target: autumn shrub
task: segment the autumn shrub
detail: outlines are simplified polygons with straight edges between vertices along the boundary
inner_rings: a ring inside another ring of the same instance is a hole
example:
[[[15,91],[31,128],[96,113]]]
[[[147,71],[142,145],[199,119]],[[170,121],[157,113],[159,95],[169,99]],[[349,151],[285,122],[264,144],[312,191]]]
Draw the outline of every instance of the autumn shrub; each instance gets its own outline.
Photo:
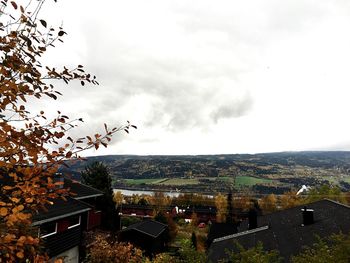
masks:
[[[275,250],[269,251],[264,250],[262,242],[258,242],[256,246],[248,249],[246,249],[237,242],[234,245],[234,251],[227,251],[227,258],[223,260],[219,261],[222,263],[226,262],[239,263],[258,263],[256,262],[263,263],[281,263],[283,259],[279,256],[279,252]]]
[[[325,239],[318,238],[317,242],[310,247],[306,247],[302,252],[292,258],[291,261],[293,263],[317,263],[321,262],[334,263],[346,263],[350,262],[350,235],[339,234],[335,234]]]
[[[95,263],[136,263],[141,262],[145,259],[141,250],[135,247],[131,243],[113,242],[115,243],[110,242],[101,236],[97,236],[94,241],[93,245],[90,247],[89,252],[87,256],[86,262]]]

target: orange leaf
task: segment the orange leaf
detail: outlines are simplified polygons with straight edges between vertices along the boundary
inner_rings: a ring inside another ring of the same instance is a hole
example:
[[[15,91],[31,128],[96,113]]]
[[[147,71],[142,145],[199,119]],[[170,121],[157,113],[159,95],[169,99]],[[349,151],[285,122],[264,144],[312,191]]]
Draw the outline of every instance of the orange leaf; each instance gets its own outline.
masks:
[[[18,211],[22,211],[24,208],[24,206],[23,205],[19,205],[17,208]]]
[[[24,255],[22,251],[18,252],[17,251],[16,256],[21,259],[24,258]]]
[[[14,197],[10,199],[15,203],[17,203],[21,200],[15,197]]]
[[[6,216],[8,213],[8,209],[3,207],[1,208],[0,209],[0,216]]]

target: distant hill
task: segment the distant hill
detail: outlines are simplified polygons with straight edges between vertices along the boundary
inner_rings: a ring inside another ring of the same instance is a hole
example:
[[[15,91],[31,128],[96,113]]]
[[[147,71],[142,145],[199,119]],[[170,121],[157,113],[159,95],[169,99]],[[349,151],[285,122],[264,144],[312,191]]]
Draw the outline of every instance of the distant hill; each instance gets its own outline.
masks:
[[[106,164],[110,170],[115,184],[122,186],[128,185],[132,180],[141,179],[140,183],[144,186],[150,186],[151,179],[158,179],[159,185],[167,185],[161,179],[176,179],[174,178],[193,179],[188,183],[194,183],[194,178],[201,181],[195,184],[202,185],[206,178],[207,183],[212,183],[218,178],[222,181],[231,183],[237,176],[244,177],[252,177],[266,179],[272,179],[284,186],[293,187],[299,187],[301,182],[306,182],[311,185],[326,182],[340,184],[346,187],[350,182],[350,152],[342,151],[305,151],[303,152],[285,152],[250,154],[201,155],[155,155],[149,156],[127,155],[116,155],[96,156],[88,157],[86,161],[80,161],[69,164],[69,168],[62,167],[60,172],[68,172],[72,174],[74,178],[80,180],[80,173],[87,164],[96,161],[100,161]],[[153,180],[152,187],[156,186]],[[132,181],[134,185],[138,181]],[[267,187],[266,184],[260,187]],[[175,184],[180,184],[176,180]],[[186,186],[185,180],[183,185]]]

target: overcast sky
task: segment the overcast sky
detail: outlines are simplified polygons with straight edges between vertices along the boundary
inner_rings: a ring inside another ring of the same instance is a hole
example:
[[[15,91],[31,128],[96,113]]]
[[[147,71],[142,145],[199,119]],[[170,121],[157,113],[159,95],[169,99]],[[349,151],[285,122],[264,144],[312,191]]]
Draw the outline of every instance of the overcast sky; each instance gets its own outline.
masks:
[[[100,86],[61,85],[64,96],[57,102],[42,103],[37,105],[52,110],[59,109],[74,117],[83,117],[85,121],[73,134],[79,136],[97,131],[105,122],[112,126],[120,125],[128,120],[139,127],[129,135],[121,133],[114,137],[113,142],[106,150],[89,152],[90,155],[111,154],[199,154],[246,153],[305,150],[350,150],[350,73],[350,2],[346,0],[294,0],[208,1],[172,0],[124,1],[60,0],[56,5],[48,1],[40,16],[53,25],[63,25],[68,34],[64,44],[59,44],[47,56],[48,65],[85,65],[87,70],[97,75]]]

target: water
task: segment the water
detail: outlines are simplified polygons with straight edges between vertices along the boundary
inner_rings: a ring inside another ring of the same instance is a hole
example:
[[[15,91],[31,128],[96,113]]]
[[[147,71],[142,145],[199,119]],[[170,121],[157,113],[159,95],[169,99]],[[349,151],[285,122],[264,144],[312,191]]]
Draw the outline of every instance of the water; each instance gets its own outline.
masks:
[[[114,192],[120,191],[123,195],[128,196],[132,196],[134,194],[143,195],[141,194],[149,195],[153,195],[154,193],[154,191],[146,190],[136,190],[118,189],[113,189]],[[163,192],[164,194],[169,196],[172,197],[177,197],[182,193],[178,192]]]

